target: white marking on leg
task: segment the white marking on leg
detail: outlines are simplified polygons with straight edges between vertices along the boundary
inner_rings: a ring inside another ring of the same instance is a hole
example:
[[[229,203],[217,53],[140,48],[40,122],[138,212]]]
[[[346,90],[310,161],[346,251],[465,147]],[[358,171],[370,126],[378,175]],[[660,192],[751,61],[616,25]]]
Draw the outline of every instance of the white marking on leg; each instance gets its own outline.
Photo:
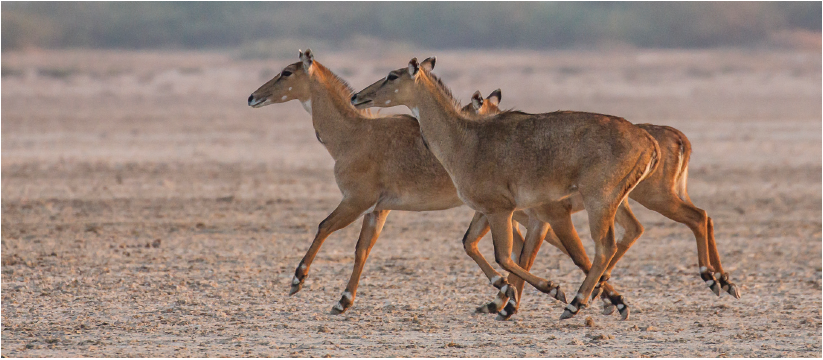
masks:
[[[490,283],[493,285],[495,285],[498,281],[502,279],[501,277],[497,275],[490,279]]]
[[[304,271],[305,271],[307,267],[305,263],[303,263],[302,265],[301,263],[300,269]]]
[[[498,314],[504,317],[508,314],[507,313],[504,309],[502,309],[498,311]]]
[[[312,113],[311,100],[308,100],[304,102],[301,102],[302,105],[305,110],[306,111],[311,115]]]
[[[343,311],[345,310],[343,306],[338,302],[337,304],[332,307],[337,310],[342,312]]]
[[[715,280],[706,280],[705,282],[709,287],[713,286],[715,282],[713,281]]]
[[[618,304],[617,306],[618,310],[621,310],[626,307],[625,306],[624,304]]]
[[[501,286],[500,292],[504,293],[505,294],[506,294],[509,286],[508,284],[507,284],[502,287]]]
[[[494,305],[499,309],[503,304],[505,297],[501,298],[499,295],[493,302]]]
[[[582,301],[585,297],[583,294],[578,292],[575,297],[577,299]]]
[[[293,279],[292,284],[294,285],[298,285],[300,284],[300,280],[295,276]]]
[[[557,289],[555,288],[550,291],[549,295],[554,297],[555,296],[557,295]]]
[[[568,304],[566,307],[566,309],[573,313],[576,313],[578,310],[579,309],[575,306],[571,304]]]
[[[609,298],[605,297],[600,299],[607,305],[612,305],[611,300]]]
[[[348,300],[351,301],[353,297],[351,292],[347,291],[343,292],[342,296]]]
[[[704,273],[708,271],[708,268],[705,266],[701,266],[700,268],[700,272],[703,273]]]

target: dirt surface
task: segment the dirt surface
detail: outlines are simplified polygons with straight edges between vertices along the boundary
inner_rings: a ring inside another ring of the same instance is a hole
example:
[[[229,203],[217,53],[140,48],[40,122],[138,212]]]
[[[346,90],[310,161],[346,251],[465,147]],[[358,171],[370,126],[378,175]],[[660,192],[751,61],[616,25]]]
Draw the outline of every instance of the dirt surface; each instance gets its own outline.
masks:
[[[35,51],[3,53],[2,104],[2,355],[15,357],[54,356],[504,356],[763,356],[821,357],[821,54],[764,51],[480,52],[329,54],[315,51],[317,59],[361,89],[414,56],[438,55],[436,71],[463,100],[476,90],[503,89],[502,106],[537,112],[571,109],[616,114],[632,121],[676,126],[693,144],[689,191],[694,202],[712,215],[722,262],[740,288],[742,299],[714,296],[698,277],[695,242],[688,228],[633,204],[646,232],[613,272],[612,281],[632,309],[630,320],[601,315],[599,301],[571,320],[559,321],[562,305],[528,287],[519,313],[508,323],[472,311],[497,293],[462,249],[460,239],[473,213],[466,207],[429,213],[392,212],[367,264],[354,305],[345,315],[328,315],[350,275],[359,222],[332,235],[321,250],[301,293],[288,297],[290,281],[320,222],[341,199],[332,174],[332,160],[315,138],[309,117],[297,102],[251,110],[246,104],[247,95],[294,59],[246,60],[232,53]],[[566,293],[573,293],[584,277],[568,258],[546,244],[532,271],[560,283]],[[584,212],[573,219],[591,255],[593,249]],[[489,236],[480,247],[492,259]]]

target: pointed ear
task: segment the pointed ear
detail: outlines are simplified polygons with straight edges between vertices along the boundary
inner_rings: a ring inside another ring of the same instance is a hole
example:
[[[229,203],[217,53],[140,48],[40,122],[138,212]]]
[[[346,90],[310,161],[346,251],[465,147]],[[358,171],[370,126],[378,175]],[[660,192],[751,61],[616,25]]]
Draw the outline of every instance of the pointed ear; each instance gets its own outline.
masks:
[[[420,66],[417,60],[417,58],[412,58],[409,63],[408,66],[408,71],[410,75],[410,76],[414,77],[417,73],[419,70],[419,66]]]
[[[303,57],[303,53],[302,49],[297,50],[299,51],[299,55],[298,59],[302,61]]]
[[[430,57],[420,62],[420,66],[427,71],[432,71],[435,65],[436,59],[436,57]]]
[[[308,49],[304,52],[301,51],[300,55],[300,59],[303,63],[304,70],[308,70],[311,65],[312,65],[313,59],[313,55],[310,49]]]
[[[471,100],[472,106],[476,111],[480,109],[482,106],[484,101],[480,92],[476,91],[472,96]]]
[[[497,106],[502,98],[502,93],[501,89],[495,89],[487,98],[487,100],[491,101],[493,105]]]

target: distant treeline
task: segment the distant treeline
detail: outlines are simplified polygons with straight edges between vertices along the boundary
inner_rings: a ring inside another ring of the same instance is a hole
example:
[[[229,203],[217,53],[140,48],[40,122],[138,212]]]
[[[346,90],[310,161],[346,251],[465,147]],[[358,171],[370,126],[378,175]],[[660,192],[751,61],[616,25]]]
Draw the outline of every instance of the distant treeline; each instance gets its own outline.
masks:
[[[537,49],[625,45],[641,47],[692,48],[728,46],[741,47],[769,45],[792,34],[819,34],[821,30],[821,2],[561,2],[521,3],[513,2],[361,3],[339,2],[283,3],[252,2],[2,2],[2,49],[32,47],[62,48],[71,47],[112,48],[196,48],[234,47],[265,39],[321,39],[332,44],[344,44],[352,38],[366,37],[430,48],[530,48]]]

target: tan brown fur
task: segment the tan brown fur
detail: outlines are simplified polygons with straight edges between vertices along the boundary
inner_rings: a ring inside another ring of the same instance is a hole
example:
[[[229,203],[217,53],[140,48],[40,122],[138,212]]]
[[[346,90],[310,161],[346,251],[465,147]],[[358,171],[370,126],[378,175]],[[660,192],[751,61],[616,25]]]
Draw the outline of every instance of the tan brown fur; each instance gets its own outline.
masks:
[[[686,224],[693,228],[702,221],[687,223],[689,212],[703,212],[691,204],[686,188],[688,163],[691,155],[691,145],[687,137],[675,128],[650,124],[637,124],[636,126],[644,130],[654,137],[658,143],[661,151],[660,162],[656,171],[647,177],[630,193],[629,197],[655,210],[668,203],[676,203],[684,202],[684,208],[677,213],[666,215]],[[643,233],[643,227],[634,216],[625,200],[618,210],[615,220],[625,231],[623,238],[618,243],[618,253],[610,263],[609,272],[616,261]],[[571,242],[580,243],[580,239],[570,221],[554,221],[545,241],[562,248],[553,242],[557,235],[569,238]],[[467,106],[463,110],[481,116],[499,113],[499,89],[496,101],[482,101],[477,91],[472,98],[472,106]],[[710,237],[705,242],[698,238],[698,249],[706,243],[709,251],[710,262],[719,278],[725,274],[720,263],[719,253],[714,242],[713,231],[706,230]],[[560,217],[584,210],[582,199],[579,193],[560,203],[555,204]],[[615,310],[610,300],[619,295],[608,283],[603,283],[603,296],[606,312]],[[583,271],[588,272],[591,266],[586,253],[575,254]],[[519,286],[517,290],[522,291],[522,280],[511,274],[509,281]],[[498,300],[491,303],[505,303],[508,299],[498,292]],[[628,308],[620,310],[624,320],[628,315]],[[736,289],[724,289],[734,296],[738,296]],[[535,256],[524,250],[521,256],[528,257]],[[484,226],[479,222],[473,222],[470,226]]]
[[[497,262],[505,269],[514,273],[542,291],[548,292],[551,283],[526,271],[511,260],[511,217],[514,210],[535,208],[545,203],[562,200],[579,190],[589,212],[591,230],[596,246],[595,261],[573,302],[567,307],[567,313],[575,314],[580,306],[585,306],[588,298],[616,251],[613,224],[617,207],[640,180],[655,170],[660,149],[653,137],[623,119],[605,115],[575,112],[560,112],[536,114],[509,111],[477,120],[469,119],[461,114],[459,105],[440,81],[413,59],[408,67],[390,72],[393,81],[381,80],[361,91],[352,98],[352,103],[360,107],[381,106],[390,100],[393,105],[405,105],[418,115],[422,132],[435,156],[444,166],[458,189],[458,193],[467,205],[486,215],[492,232]],[[501,276],[495,272],[486,272],[490,279]]]
[[[424,144],[417,121],[408,115],[375,116],[368,111],[356,109],[350,105],[351,90],[345,82],[313,58],[308,50],[306,54],[301,53],[301,61],[283,68],[289,75],[285,77],[283,71],[258,89],[249,98],[249,106],[258,107],[297,99],[304,103],[310,102],[312,121],[318,137],[335,161],[334,170],[335,178],[343,196],[341,203],[321,224],[310,248],[296,269],[291,294],[300,290],[313,260],[327,236],[365,214],[355,255],[355,265],[344,295],[331,312],[342,313],[353,303],[360,275],[371,248],[375,243],[390,210],[426,211],[446,209],[462,205],[449,176]],[[512,231],[514,237],[522,237],[514,227]]]

